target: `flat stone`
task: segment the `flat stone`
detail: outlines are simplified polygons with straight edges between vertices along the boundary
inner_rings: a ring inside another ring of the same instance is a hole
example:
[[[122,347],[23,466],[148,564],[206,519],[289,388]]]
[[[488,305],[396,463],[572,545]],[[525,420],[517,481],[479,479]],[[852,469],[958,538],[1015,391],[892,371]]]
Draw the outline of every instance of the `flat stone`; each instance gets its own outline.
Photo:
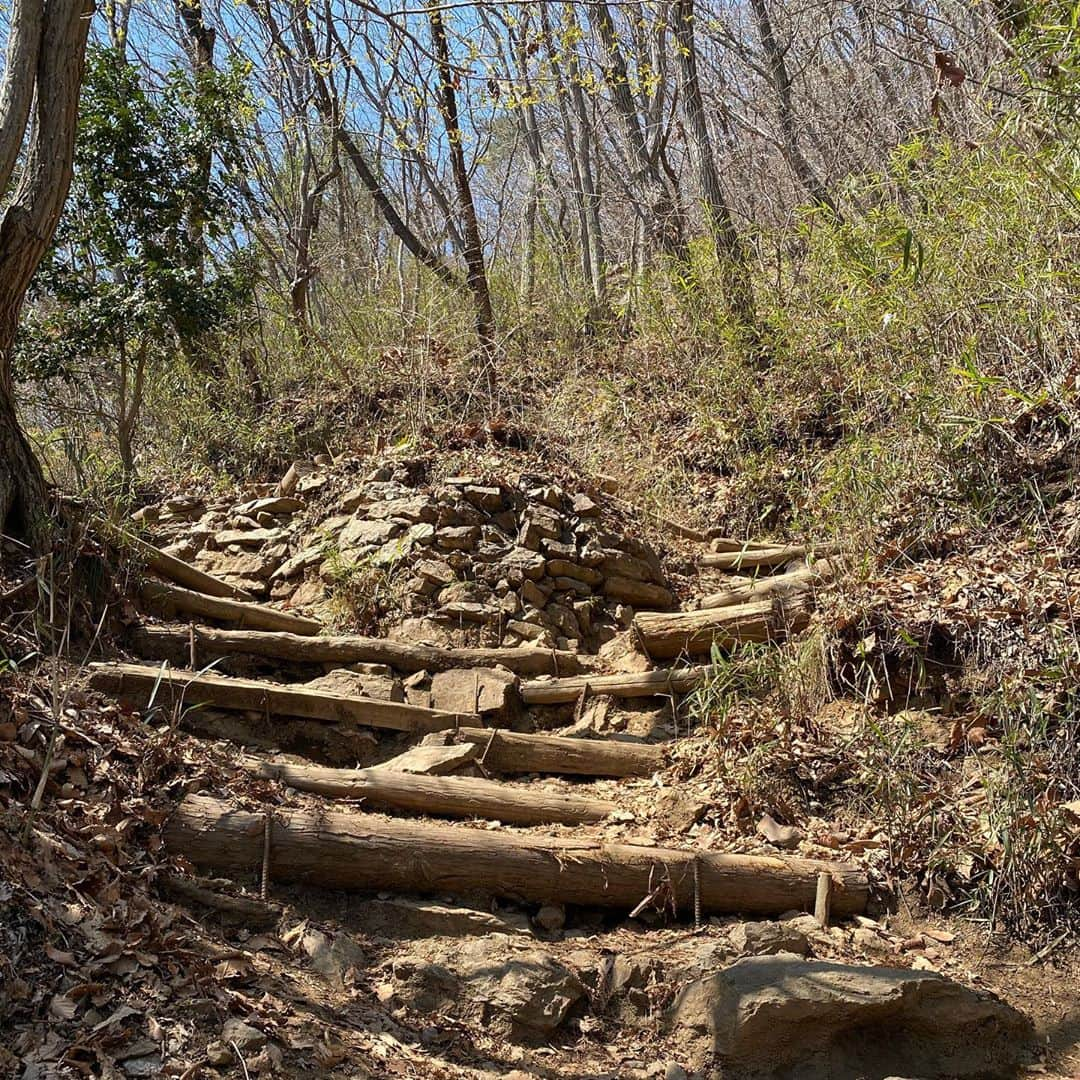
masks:
[[[600,567],[605,575],[615,575],[625,578],[630,578],[645,582],[653,580],[654,576],[653,568],[646,562],[624,551],[609,548],[603,550],[600,560]]]
[[[268,513],[275,516],[280,515],[290,515],[304,509],[306,504],[303,500],[288,496],[273,496],[253,500],[237,507],[236,512],[246,514]]]
[[[389,541],[401,531],[401,526],[391,521],[379,520],[372,520],[354,516],[338,535],[338,544],[343,549],[381,545]]]
[[[497,607],[483,603],[471,601],[452,601],[440,606],[439,613],[442,617],[456,621],[475,623],[483,625],[496,620],[500,614]]]
[[[475,743],[463,743],[447,745],[420,745],[413,747],[394,758],[375,767],[386,771],[403,772],[419,775],[447,775],[455,772],[476,758],[481,748]]]
[[[475,506],[488,511],[499,511],[503,508],[504,500],[502,492],[498,487],[471,485],[465,485],[462,490],[463,497]]]
[[[464,551],[473,550],[480,538],[481,533],[479,527],[472,525],[440,528],[435,531],[434,538],[436,545],[443,549]]]
[[[573,496],[572,507],[573,512],[579,516],[584,517],[592,517],[599,514],[599,508],[595,501],[585,494],[581,493]]]
[[[223,531],[214,535],[214,543],[219,547],[227,547],[231,545],[248,546],[259,546],[285,539],[289,535],[282,529],[251,528],[253,529],[232,529]]]
[[[595,586],[601,584],[603,580],[603,574],[594,569],[566,559],[549,559],[546,572],[553,577],[566,577],[573,578],[590,586]]]
[[[530,550],[526,547],[514,546],[500,559],[500,569],[512,582],[524,580],[537,581],[543,577],[547,566],[547,560],[538,551]]]
[[[422,559],[412,565],[411,572],[418,577],[430,582],[438,587],[449,585],[456,580],[456,573],[449,564],[440,560]]]
[[[452,712],[471,713],[476,712],[486,716],[505,719],[517,710],[519,700],[518,687],[519,681],[513,673],[500,668],[469,668],[438,672],[432,677],[431,694],[435,709]]]
[[[424,522],[434,524],[437,518],[438,511],[436,505],[426,496],[419,495],[406,498],[394,499],[373,503],[366,508],[366,517],[373,519],[399,519],[411,524]]]
[[[665,587],[636,579],[612,574],[606,577],[603,587],[603,592],[605,596],[639,608],[656,609],[665,609],[673,607],[675,603],[675,596]]]
[[[346,669],[336,669],[305,684],[309,689],[320,690],[352,697],[362,697],[392,702],[403,702],[405,698],[403,686],[397,678],[383,674],[377,674]]]
[[[255,1051],[267,1043],[267,1036],[258,1029],[237,1018],[230,1018],[225,1021],[222,1030],[222,1040],[226,1045],[233,1043],[242,1051]]]
[[[1023,1015],[991,995],[975,992],[936,973],[808,961],[785,955],[746,958],[724,970],[686,985],[669,1011],[668,1023],[691,1041],[699,1062],[718,1061],[726,1077],[798,1077],[802,1080],[853,1080],[862,1076],[1013,1077],[1031,1045],[1032,1027]]]
[[[787,953],[805,956],[809,953],[810,947],[807,935],[797,927],[788,922],[776,922],[761,921],[740,923],[734,926],[729,936],[732,947],[738,952],[755,955],[770,955],[780,953]]]

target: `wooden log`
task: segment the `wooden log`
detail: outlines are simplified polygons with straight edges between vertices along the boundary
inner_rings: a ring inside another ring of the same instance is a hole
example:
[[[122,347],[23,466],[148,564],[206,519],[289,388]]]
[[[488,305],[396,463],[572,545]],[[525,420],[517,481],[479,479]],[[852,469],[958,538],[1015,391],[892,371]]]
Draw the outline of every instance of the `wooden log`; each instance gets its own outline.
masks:
[[[346,695],[300,686],[293,686],[145,665],[114,663],[91,664],[90,685],[94,688],[146,703],[153,695],[157,704],[187,708],[199,705],[386,729],[425,733],[450,729],[477,719],[473,714],[442,712],[402,703]]]
[[[803,859],[726,854],[546,838],[460,826],[401,821],[354,813],[275,810],[270,828],[269,867],[271,878],[332,888],[463,895],[477,892],[541,902],[571,903],[630,911],[652,894],[658,907],[690,915],[697,897],[702,912],[774,915],[790,910],[813,911],[818,874],[826,870],[834,876],[833,913],[848,916],[865,911],[869,890],[867,876],[858,868]],[[223,801],[204,795],[187,795],[166,828],[167,850],[206,867],[254,870],[262,865],[265,814],[240,811]]]
[[[568,675],[581,673],[583,666],[576,654],[535,648],[442,648],[353,635],[316,637],[256,630],[221,630],[201,627],[196,629],[196,640],[200,656],[210,659],[228,655],[245,655],[277,660],[319,664],[328,663],[343,666],[356,663],[383,663],[405,672],[440,671],[469,666],[501,666],[520,675]],[[143,626],[132,631],[132,646],[146,659],[173,659],[185,655],[188,645],[188,628]]]
[[[299,635],[315,636],[322,632],[323,627],[318,621],[288,613],[260,604],[243,602],[222,597],[208,596],[198,592],[159,582],[146,581],[139,592],[142,603],[155,610],[176,611],[232,623],[257,630],[287,632]]]
[[[601,821],[616,809],[615,804],[604,800],[559,794],[472,777],[439,777],[375,769],[337,769],[247,758],[243,763],[246,770],[261,778],[278,780],[293,788],[336,798],[360,799],[373,806],[389,807],[428,815],[486,819],[525,825],[552,823],[576,824]]]
[[[166,579],[196,592],[209,596],[229,598],[242,601],[254,601],[252,595],[243,589],[221,580],[160,549],[118,525],[100,517],[95,519],[105,531],[112,535],[118,544],[133,552],[148,568]]]
[[[774,567],[813,554],[824,556],[836,554],[842,547],[836,543],[824,543],[815,545],[801,545],[779,546],[767,548],[750,548],[733,551],[707,554],[700,557],[699,565],[703,567],[730,570],[739,570]]]
[[[703,667],[688,667],[679,669],[662,669],[653,671],[602,675],[583,675],[551,680],[531,680],[521,685],[522,700],[527,704],[555,704],[577,701],[587,686],[589,694],[606,695],[623,698],[631,698],[687,692],[697,687],[710,669]]]
[[[778,595],[785,596],[808,592],[816,585],[826,583],[835,577],[841,564],[836,560],[822,559],[813,564],[785,574],[760,578],[737,588],[704,596],[698,603],[699,609],[728,607],[753,602]]]
[[[664,765],[664,751],[661,746],[608,739],[572,738],[539,734],[525,734],[501,730],[461,727],[453,734],[456,739],[481,745],[484,768],[495,772],[620,777],[652,775]]]
[[[668,659],[683,655],[708,653],[714,645],[727,650],[740,643],[782,640],[788,633],[803,628],[808,620],[808,605],[805,597],[797,595],[787,603],[777,601],[761,601],[728,607],[669,613],[640,612],[634,618],[637,641],[649,657],[656,659]]]
[[[705,535],[710,547],[711,551],[715,553],[767,549],[779,546],[773,543],[748,540],[741,540],[723,535],[720,530],[708,530]]]
[[[165,874],[158,879],[161,887],[165,892],[187,902],[193,902],[220,912],[225,918],[249,928],[260,928],[275,925],[280,919],[283,910],[279,904],[253,897],[235,896],[219,892],[197,882],[171,874]]]

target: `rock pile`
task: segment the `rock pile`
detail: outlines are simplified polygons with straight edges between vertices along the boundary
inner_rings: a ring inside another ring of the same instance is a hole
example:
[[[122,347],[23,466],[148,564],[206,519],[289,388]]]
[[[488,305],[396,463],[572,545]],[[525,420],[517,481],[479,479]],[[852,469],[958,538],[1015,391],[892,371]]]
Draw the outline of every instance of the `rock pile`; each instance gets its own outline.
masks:
[[[367,625],[347,627],[356,630],[385,629],[404,618],[421,619],[420,637],[440,633],[491,643],[593,651],[630,623],[634,608],[669,609],[675,604],[656,552],[639,538],[624,536],[604,518],[599,493],[571,492],[526,475],[511,483],[460,476],[425,485],[426,461],[382,464],[357,484],[340,475],[332,464],[293,468],[284,484],[256,486],[239,502],[184,497],[141,509],[135,515],[171,553],[259,598],[317,611],[337,593],[360,592]]]

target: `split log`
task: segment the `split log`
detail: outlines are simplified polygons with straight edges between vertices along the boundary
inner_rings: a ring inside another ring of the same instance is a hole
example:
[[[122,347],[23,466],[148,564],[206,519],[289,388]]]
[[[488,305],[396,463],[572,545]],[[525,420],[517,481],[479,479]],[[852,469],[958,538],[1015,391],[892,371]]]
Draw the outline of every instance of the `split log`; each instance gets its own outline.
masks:
[[[698,562],[702,567],[731,570],[775,567],[796,559],[805,558],[809,555],[827,556],[837,554],[841,549],[841,545],[833,542],[814,545],[801,545],[779,546],[767,548],[752,548],[703,555]]]
[[[813,911],[819,872],[833,876],[832,911],[839,916],[864,912],[869,892],[867,876],[856,867],[810,860],[605,844],[586,840],[561,840],[458,826],[399,821],[354,813],[275,810],[271,819],[268,866],[271,878],[332,888],[464,895],[476,892],[541,902],[571,903],[630,911],[651,895],[657,907],[690,915],[697,899],[700,912],[774,915],[791,910]],[[187,795],[166,828],[165,839],[169,851],[208,868],[262,867],[266,814],[240,811],[229,804],[205,795]]]
[[[199,593],[209,596],[229,598],[242,601],[254,601],[252,595],[243,589],[221,580],[160,549],[125,529],[103,518],[97,518],[98,523],[115,538],[117,543],[134,552],[147,567],[164,578]]]
[[[583,675],[551,680],[532,680],[521,685],[521,693],[524,703],[545,705],[577,701],[586,687],[589,694],[606,695],[622,698],[631,698],[687,692],[696,688],[710,670],[701,666],[676,669],[663,669],[653,671],[604,675]]]
[[[158,879],[163,891],[184,901],[196,903],[220,912],[227,920],[241,924],[249,929],[274,926],[279,921],[282,913],[281,905],[257,898],[237,896],[221,893],[197,882],[171,874],[167,874]]]
[[[359,799],[373,805],[438,816],[480,818],[524,825],[552,823],[575,824],[602,821],[616,809],[616,804],[602,800],[554,793],[471,777],[437,777],[375,769],[335,769],[248,758],[244,762],[245,769],[261,778],[278,780],[293,788],[335,798]]]
[[[665,761],[663,748],[656,745],[605,739],[572,738],[539,734],[524,734],[501,730],[461,727],[454,734],[455,739],[478,744],[482,749],[481,759],[485,768],[491,771],[507,773],[548,773],[552,774],[615,777],[648,776],[660,769]]]
[[[214,596],[159,582],[146,581],[139,592],[142,602],[150,608],[161,611],[175,611],[223,621],[258,630],[288,632],[299,635],[318,635],[324,629],[318,621],[288,613],[263,605]]]
[[[776,641],[805,626],[808,620],[808,605],[806,596],[795,595],[786,603],[765,601],[687,612],[664,613],[642,612],[636,615],[633,622],[638,644],[649,657],[668,659],[683,655],[708,653],[714,645],[727,650],[740,643]]]
[[[166,707],[177,706],[185,709],[200,705],[236,710],[395,730],[425,733],[455,728],[463,723],[476,722],[475,715],[437,711],[407,704],[340,694],[298,686],[293,686],[145,665],[114,663],[91,664],[90,684],[93,688],[145,703],[152,699]]]
[[[573,675],[583,671],[581,660],[574,653],[533,648],[442,648],[360,636],[301,636],[291,633],[275,633],[256,630],[221,630],[199,627],[196,631],[196,642],[200,655],[210,659],[228,655],[246,655],[276,660],[344,666],[357,663],[383,663],[405,672],[440,671],[469,666],[501,666],[520,675]],[[132,632],[132,646],[147,659],[175,659],[187,655],[189,644],[189,628],[142,626]]]
[[[826,583],[835,577],[841,564],[836,560],[822,559],[809,566],[781,575],[760,578],[733,589],[706,595],[698,602],[699,609],[728,607],[753,602],[778,595],[785,596],[808,592],[816,585]]]
[[[748,540],[741,540],[723,535],[720,530],[708,530],[705,535],[709,543],[711,551],[715,553],[767,549],[779,546],[773,543]]]

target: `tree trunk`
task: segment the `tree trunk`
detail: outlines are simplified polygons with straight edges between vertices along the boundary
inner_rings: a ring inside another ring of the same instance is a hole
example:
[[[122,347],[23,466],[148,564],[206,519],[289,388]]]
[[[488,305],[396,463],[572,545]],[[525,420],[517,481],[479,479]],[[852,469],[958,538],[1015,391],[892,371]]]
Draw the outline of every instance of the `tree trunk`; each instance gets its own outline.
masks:
[[[466,281],[474,299],[476,332],[481,352],[489,366],[494,345],[495,323],[486,271],[483,243],[466,163],[455,89],[456,78],[451,65],[447,36],[441,13],[438,8],[431,8],[429,14],[433,43],[439,71],[438,104],[446,129],[452,174],[462,220],[465,245]],[[494,372],[489,368],[489,382]]]
[[[696,47],[694,39],[694,0],[673,0],[670,10],[676,49],[682,107],[692,157],[696,169],[706,221],[712,236],[725,290],[725,300],[731,314],[745,328],[756,330],[757,319],[748,261],[719,180],[698,76]]]
[[[776,94],[785,155],[792,170],[813,200],[821,206],[838,215],[838,207],[800,147],[793,103],[792,83],[785,59],[785,50],[780,47],[774,32],[766,0],[750,0],[770,77]]]
[[[17,4],[10,17],[8,61],[0,94],[0,180],[9,181],[23,152],[25,165],[16,190],[0,221],[0,529],[25,535],[35,549],[43,549],[48,541],[44,476],[21,429],[15,411],[11,357],[25,292],[54,234],[71,182],[79,97],[91,5],[85,0],[49,0],[45,6],[30,0]],[[33,134],[24,150],[23,141],[28,123]]]
[[[480,890],[495,896],[631,910],[652,896],[655,906],[686,916],[693,912],[776,915],[789,910],[813,911],[820,872],[833,875],[832,912],[839,917],[864,912],[870,892],[866,875],[856,867],[804,859],[728,854],[601,843],[594,840],[557,840],[456,826],[397,821],[356,814],[278,810],[270,813],[269,870],[271,878],[333,888],[466,895]],[[246,867],[254,872],[263,865],[267,814],[245,812],[209,796],[188,795],[166,828],[166,848],[198,865],[236,872]]]
[[[281,611],[265,605],[209,595],[155,581],[146,581],[140,592],[140,599],[147,607],[171,613],[176,612],[219,620],[257,629],[315,636],[321,633],[322,624],[314,620]]]

